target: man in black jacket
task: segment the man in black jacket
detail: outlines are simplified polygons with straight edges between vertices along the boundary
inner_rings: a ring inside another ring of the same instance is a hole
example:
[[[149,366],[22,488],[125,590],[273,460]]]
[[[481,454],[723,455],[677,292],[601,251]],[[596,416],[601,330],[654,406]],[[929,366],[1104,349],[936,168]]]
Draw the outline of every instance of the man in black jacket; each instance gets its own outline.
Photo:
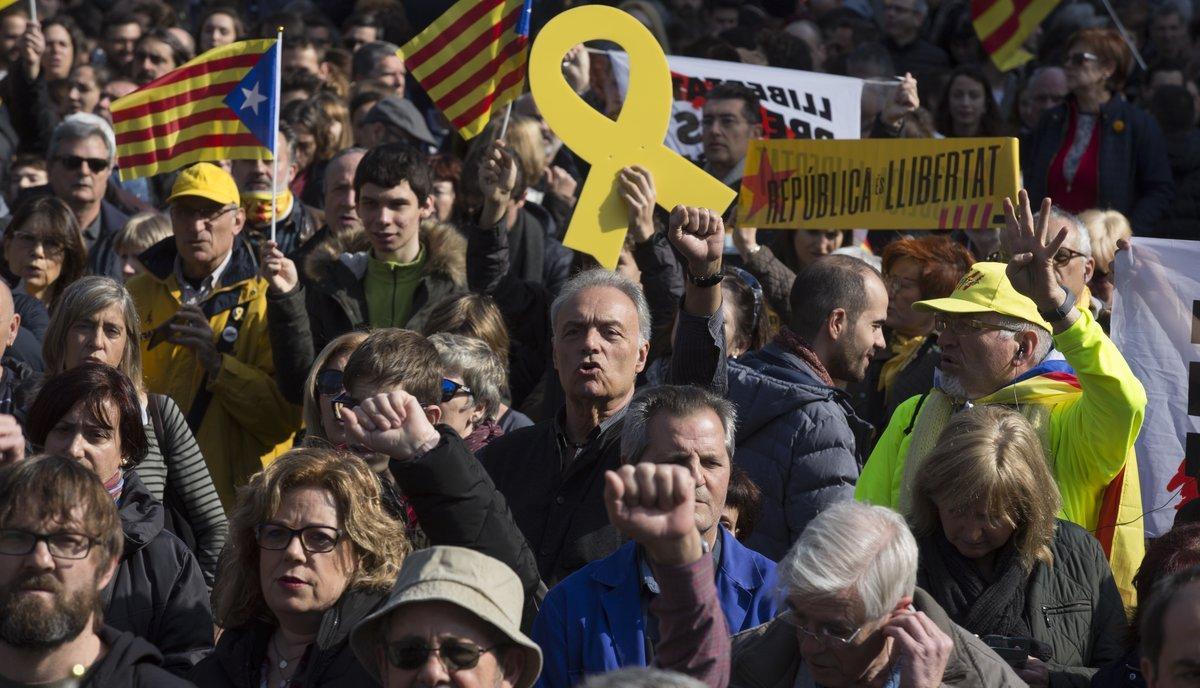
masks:
[[[246,236],[256,248],[271,238],[272,202],[276,205],[275,241],[283,254],[291,256],[313,235],[324,222],[324,213],[304,204],[292,194],[289,188],[298,171],[295,161],[296,135],[287,124],[280,124],[276,144],[277,162],[261,159],[232,161],[232,173],[241,194],[242,207],[246,210]],[[275,171],[277,165],[278,179]]]
[[[97,623],[96,614],[102,591],[115,574],[123,539],[116,506],[99,478],[83,464],[67,458],[52,456],[15,463],[0,471],[0,683],[26,685],[77,682],[80,687],[189,686],[160,667],[158,652],[143,640]]]
[[[483,281],[509,321],[546,322],[553,333],[551,357],[567,401],[554,418],[497,439],[479,457],[510,505],[516,521],[534,551],[542,577],[550,586],[586,563],[613,553],[622,541],[609,522],[603,501],[603,472],[620,466],[619,441],[622,418],[647,359],[651,326],[649,308],[640,285],[608,270],[584,271],[568,281],[552,304],[543,285],[519,281],[507,273],[507,236],[500,222],[516,183],[515,165],[502,144],[492,145],[479,176],[485,201],[480,226],[469,231],[469,256],[488,256],[479,262],[484,271],[471,267],[470,279]],[[682,257],[689,276],[678,318],[668,383],[722,387],[725,379],[725,349],[720,282],[724,229],[718,210],[678,207],[671,213],[667,236]]]

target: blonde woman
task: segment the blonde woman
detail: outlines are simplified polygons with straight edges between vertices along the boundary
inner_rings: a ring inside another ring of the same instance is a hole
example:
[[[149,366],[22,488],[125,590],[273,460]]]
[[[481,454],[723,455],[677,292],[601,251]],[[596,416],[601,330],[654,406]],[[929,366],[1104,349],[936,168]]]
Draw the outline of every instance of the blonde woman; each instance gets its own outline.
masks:
[[[152,246],[163,240],[174,236],[170,220],[165,216],[156,212],[143,212],[131,217],[113,239],[113,248],[120,257],[122,264],[122,277],[125,282],[137,275],[145,272],[145,268],[137,257]]]
[[[1103,209],[1091,209],[1079,214],[1080,219],[1087,228],[1091,245],[1091,255],[1095,264],[1092,277],[1088,284],[1092,299],[1094,314],[1111,314],[1112,301],[1115,290],[1115,283],[1113,277],[1113,265],[1119,241],[1132,239],[1133,232],[1128,219],[1119,211]]]
[[[1123,655],[1121,641],[1126,623],[1123,605],[1104,553],[1096,539],[1081,527],[1055,518],[1062,503],[1036,431],[1022,415],[1004,407],[989,405],[964,410],[949,421],[933,450],[917,469],[906,515],[919,546],[918,585],[933,596],[955,622],[977,636],[999,636],[1032,640],[1029,659],[1012,662],[1019,676],[1033,687],[1088,686],[1096,669]]]
[[[410,547],[400,525],[381,508],[378,481],[362,459],[330,449],[305,448],[288,451],[250,479],[249,485],[238,493],[238,505],[231,516],[229,544],[213,596],[215,618],[224,631],[212,653],[197,665],[190,679],[198,685],[211,687],[256,686],[370,686],[375,682],[354,656],[348,643],[350,632],[387,594]]]

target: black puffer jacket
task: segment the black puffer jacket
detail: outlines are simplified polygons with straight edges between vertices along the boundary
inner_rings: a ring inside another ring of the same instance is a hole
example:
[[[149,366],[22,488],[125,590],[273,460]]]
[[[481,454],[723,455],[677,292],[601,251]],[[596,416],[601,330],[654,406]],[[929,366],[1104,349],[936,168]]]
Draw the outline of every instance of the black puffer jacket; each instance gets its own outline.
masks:
[[[162,658],[159,652],[148,642],[128,632],[123,632],[106,625],[98,634],[108,651],[93,665],[80,683],[80,688],[187,688],[195,685],[170,673],[161,666]]]
[[[125,474],[125,485],[118,506],[125,541],[124,550],[115,575],[103,593],[105,602],[104,622],[118,630],[130,632],[150,642],[164,655],[164,667],[177,674],[186,674],[213,645],[213,621],[206,584],[194,556],[179,539],[164,529],[164,510],[162,504],[151,495],[134,471]]]
[[[384,600],[386,592],[346,592],[335,606],[324,613],[301,688],[362,688],[378,684],[358,661],[349,645],[349,636],[354,627]],[[262,667],[270,638],[276,629],[273,624],[257,621],[225,631],[213,652],[196,666],[189,678],[202,688],[261,688]]]

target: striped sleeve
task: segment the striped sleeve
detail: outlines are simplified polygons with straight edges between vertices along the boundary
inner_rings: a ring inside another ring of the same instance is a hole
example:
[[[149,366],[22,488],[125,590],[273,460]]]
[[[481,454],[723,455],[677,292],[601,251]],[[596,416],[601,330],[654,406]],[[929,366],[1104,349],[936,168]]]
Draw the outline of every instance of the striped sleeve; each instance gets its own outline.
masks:
[[[183,414],[174,400],[164,396],[163,419],[166,446],[162,451],[167,470],[167,478],[182,502],[179,506],[193,530],[197,543],[197,559],[207,584],[211,587],[216,574],[218,559],[226,538],[227,530],[226,516],[207,465]]]

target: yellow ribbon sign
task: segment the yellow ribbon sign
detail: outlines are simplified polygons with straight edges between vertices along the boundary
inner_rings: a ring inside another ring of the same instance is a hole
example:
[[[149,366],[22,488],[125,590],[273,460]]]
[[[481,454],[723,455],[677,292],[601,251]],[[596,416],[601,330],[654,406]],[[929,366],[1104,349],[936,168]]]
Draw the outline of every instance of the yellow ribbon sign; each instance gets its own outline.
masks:
[[[732,201],[736,192],[663,145],[672,111],[672,86],[666,57],[650,31],[629,14],[607,6],[591,5],[578,7],[557,15],[541,30],[533,46],[529,64],[530,86],[542,116],[568,147],[592,165],[563,242],[567,247],[593,255],[604,267],[615,269],[627,228],[628,212],[617,191],[619,169],[638,163],[652,173],[659,206],[670,209],[679,204],[711,208],[721,213]],[[562,59],[571,47],[590,40],[608,40],[622,45],[629,57],[629,84],[626,98],[616,123],[590,106],[567,84],[562,72]]]

